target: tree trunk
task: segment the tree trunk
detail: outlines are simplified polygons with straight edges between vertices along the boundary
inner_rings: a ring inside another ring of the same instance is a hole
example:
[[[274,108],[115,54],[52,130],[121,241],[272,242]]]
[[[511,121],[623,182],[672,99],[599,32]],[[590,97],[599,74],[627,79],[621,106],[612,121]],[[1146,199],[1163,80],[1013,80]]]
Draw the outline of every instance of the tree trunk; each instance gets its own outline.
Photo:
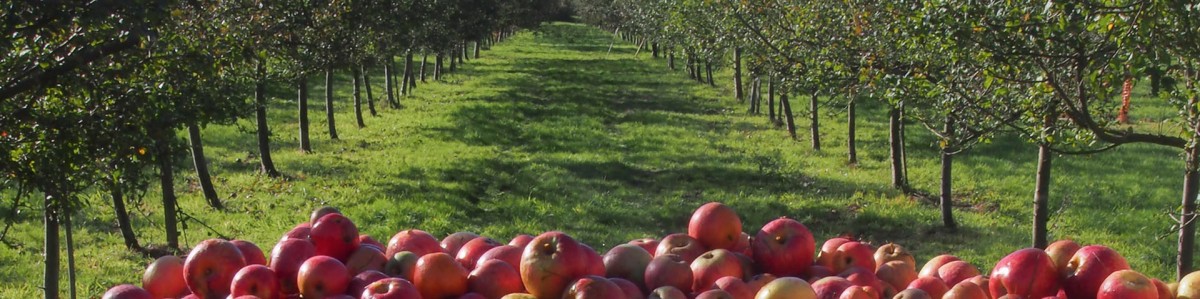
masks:
[[[735,97],[739,102],[744,101],[744,95],[742,83],[741,56],[742,50],[740,47],[734,48],[734,73]],[[711,67],[710,69],[710,75],[711,73]]]
[[[458,55],[454,55],[453,51],[449,57],[450,59],[449,66],[449,71],[453,73],[454,72],[456,72],[457,68]],[[457,47],[454,48],[457,49]]]
[[[769,121],[774,124],[778,124],[775,106],[775,81],[772,75],[771,77],[768,77],[768,99],[767,103],[769,115]]]
[[[423,49],[422,54],[422,59],[420,67],[420,81],[423,83],[427,82],[426,79],[426,68],[428,55]]]
[[[674,70],[676,69],[675,62],[675,56],[673,50],[668,49],[667,52],[667,60],[669,69],[673,71]]]
[[[796,139],[797,137],[793,114],[788,96],[788,92],[784,91],[780,93],[780,101],[783,107],[783,112],[785,116],[787,128],[790,135],[792,139]]]
[[[333,73],[332,69],[326,69],[325,76],[325,106],[328,128],[330,139],[335,140],[339,139],[336,129],[336,124],[334,112],[333,81]]]
[[[941,148],[941,193],[940,198],[941,214],[944,226],[949,229],[953,230],[958,227],[953,217],[952,186],[952,155],[954,151],[951,146],[952,140],[947,140],[945,145]],[[954,136],[955,124],[955,120],[952,115],[948,115],[946,121],[943,133],[947,136]]]
[[[434,68],[433,70],[434,74],[434,80],[437,81],[441,80],[442,73],[443,59],[443,54],[440,52],[436,54]]]
[[[406,58],[402,71],[402,74],[399,86],[399,92],[402,96],[410,94],[411,92],[409,83],[412,69],[411,60],[407,59],[411,54],[411,52],[407,52],[405,56]]]
[[[1052,154],[1047,144],[1041,144],[1038,148],[1038,162],[1036,168],[1035,188],[1034,199],[1034,213],[1033,237],[1033,247],[1043,249],[1048,245],[1048,231],[1047,226],[1049,215],[1048,203],[1049,195],[1049,189],[1051,177]]]
[[[77,298],[77,289],[76,268],[73,237],[73,229],[71,219],[71,208],[65,208],[63,214],[62,214],[66,230],[65,231],[65,237],[67,249],[68,273],[68,285],[70,298],[74,299]]]
[[[166,231],[167,247],[171,250],[177,250],[180,248],[179,243],[179,231],[177,227],[177,199],[174,189],[173,166],[170,145],[169,134],[162,133],[158,141],[158,155],[160,175],[160,184],[162,196],[164,219],[164,223]]]
[[[387,102],[391,108],[397,108],[396,99],[395,101],[394,93],[395,83],[393,79],[394,75],[394,71],[393,60],[392,56],[388,55],[388,61],[384,62],[385,87],[386,99]]]
[[[352,70],[353,98],[354,111],[356,119],[356,122],[359,128],[365,127],[362,111],[361,86],[361,78],[362,74],[361,70],[356,68]]]
[[[902,109],[899,103],[889,108],[889,136],[891,171],[891,178],[893,187],[904,191],[908,191],[906,174],[903,167],[903,157],[902,157],[904,142],[902,138],[901,129]]]
[[[1145,72],[1149,74],[1151,87],[1151,96],[1158,96],[1161,90],[1162,84],[1162,78],[1163,72],[1160,68],[1156,67],[1152,67]]]
[[[810,116],[811,144],[813,150],[818,151],[821,149],[820,139],[819,111],[818,94],[815,90],[811,93],[810,104]]]
[[[297,79],[296,84],[298,99],[299,123],[299,132],[300,150],[303,152],[311,152],[311,146],[309,136],[308,101],[308,90],[307,81],[304,75],[301,75],[299,79]]]
[[[274,165],[270,153],[270,131],[268,125],[268,118],[266,110],[266,92],[265,63],[260,61],[257,65],[257,69],[258,77],[255,84],[255,90],[257,135],[261,170],[270,177],[277,178],[280,174]]]
[[[652,43],[651,45],[652,53],[652,57],[656,59],[659,58],[659,44],[657,43]]]
[[[378,115],[375,107],[375,103],[373,97],[372,87],[369,79],[370,75],[368,71],[365,67],[360,66],[360,75],[365,86],[367,98],[368,110],[373,117]]]
[[[707,83],[711,86],[716,87],[715,82],[713,76],[713,71],[711,63],[711,61],[710,61],[705,64],[707,79]]]
[[[47,195],[44,202],[43,218],[44,224],[44,254],[45,258],[43,282],[44,298],[49,299],[55,299],[59,298],[59,283],[61,262],[59,248],[60,250],[59,225],[56,215],[56,196]]]
[[[847,138],[848,156],[848,163],[853,164],[857,164],[856,135],[856,96],[851,96],[848,102],[847,109],[848,116],[847,119],[848,123],[847,124],[848,134]]]
[[[1197,188],[1200,187],[1200,147],[1194,146],[1186,149],[1185,165],[1185,178],[1182,199],[1182,213],[1180,219],[1180,230],[1177,261],[1177,279],[1182,279],[1183,276],[1192,272],[1193,256],[1195,241],[1195,220]]]
[[[125,245],[129,249],[140,249],[141,247],[133,231],[123,195],[122,189],[117,182],[117,178],[113,177],[107,181],[110,193],[112,197],[112,202],[116,216],[119,229],[121,232]]]
[[[187,124],[187,127],[193,162],[203,194],[210,207],[221,210],[223,206],[214,187],[210,174],[207,161],[204,152],[200,129],[198,125],[194,121]]]
[[[479,59],[480,55],[481,45],[482,41],[481,40],[477,40],[473,43],[474,45],[473,53],[474,59]]]
[[[406,53],[406,63],[405,74],[407,79],[406,83],[408,86],[409,95],[416,89],[417,85],[415,75],[414,65],[414,61],[413,52]]]

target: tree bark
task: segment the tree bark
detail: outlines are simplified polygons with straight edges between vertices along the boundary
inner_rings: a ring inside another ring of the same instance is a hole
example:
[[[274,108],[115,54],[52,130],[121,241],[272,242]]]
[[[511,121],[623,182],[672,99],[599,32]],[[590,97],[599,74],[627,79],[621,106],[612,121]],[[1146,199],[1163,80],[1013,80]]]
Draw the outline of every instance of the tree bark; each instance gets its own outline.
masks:
[[[851,96],[848,102],[847,109],[848,116],[847,117],[847,124],[848,134],[847,138],[848,156],[848,163],[853,164],[857,164],[856,135],[856,96]]]
[[[68,279],[69,295],[72,299],[77,298],[77,289],[76,268],[73,237],[73,228],[71,220],[71,208],[65,208],[62,214],[65,227],[65,238],[67,249],[68,273]]]
[[[193,162],[203,194],[209,206],[219,210],[224,208],[219,198],[212,181],[203,147],[203,143],[199,126],[195,121],[188,123],[187,127]]]
[[[434,80],[437,81],[441,80],[442,73],[443,59],[443,54],[440,52],[436,54],[434,68],[433,73],[434,71]]]
[[[1033,242],[1033,247],[1044,249],[1048,244],[1048,226],[1049,210],[1048,205],[1051,180],[1053,154],[1050,150],[1049,145],[1043,142],[1038,148],[1038,160],[1036,168],[1035,188],[1034,197],[1034,221],[1032,235]],[[1043,126],[1048,129],[1053,126],[1058,114],[1052,103],[1043,116]]]
[[[676,70],[675,62],[675,58],[674,51],[668,48],[667,53],[667,60],[669,69],[673,71]]]
[[[459,56],[460,55],[454,55],[453,50],[450,54],[449,58],[449,71],[452,72],[456,72],[457,68],[457,63]],[[457,47],[455,47],[455,50],[457,50]]]
[[[810,119],[811,141],[812,149],[816,151],[820,151],[821,147],[820,137],[819,112],[818,94],[815,90],[811,93],[810,104]]]
[[[325,106],[328,128],[330,139],[335,140],[339,139],[336,129],[336,124],[334,110],[333,83],[333,73],[332,69],[326,69],[325,76]]]
[[[308,101],[308,90],[307,81],[304,75],[300,75],[296,82],[298,98],[299,124],[299,132],[300,150],[303,152],[311,152],[311,146],[309,136]]]
[[[481,40],[477,40],[473,43],[474,47],[473,52],[474,59],[479,59],[480,55],[481,45],[482,41]]]
[[[402,74],[399,86],[399,92],[402,96],[407,95],[411,92],[409,83],[412,69],[411,60],[407,59],[411,54],[411,50],[405,54],[406,59],[402,70]]]
[[[742,49],[739,47],[735,47],[733,56],[734,64],[734,73],[735,97],[739,102],[744,101],[744,95],[742,83],[741,57]],[[711,73],[711,67],[710,69],[710,75]]]
[[[775,106],[775,81],[772,75],[771,77],[768,77],[768,99],[767,103],[769,115],[769,121],[774,124],[778,124]]]
[[[377,111],[375,107],[375,103],[373,97],[372,87],[369,79],[370,75],[368,71],[364,66],[360,66],[360,75],[365,86],[367,99],[368,109],[372,116],[378,116]]]
[[[141,247],[133,231],[121,187],[118,185],[116,177],[106,180],[112,197],[112,202],[116,216],[119,229],[121,232],[125,245],[129,249],[140,249]]]
[[[258,77],[255,84],[255,90],[257,134],[261,170],[270,177],[277,178],[280,174],[274,165],[270,153],[270,131],[268,125],[268,118],[266,110],[266,87],[265,62],[260,61],[257,65],[257,69]]]
[[[422,54],[422,59],[420,67],[420,81],[423,83],[427,82],[426,79],[426,68],[428,55],[423,49]]]
[[[954,150],[951,145],[954,141],[952,140],[947,140],[945,145],[941,148],[941,193],[940,198],[941,214],[944,226],[949,229],[953,230],[958,228],[953,216],[952,187],[952,163]],[[955,122],[953,115],[948,115],[946,121],[943,133],[947,136],[954,136]]]
[[[794,122],[794,118],[789,99],[788,92],[784,91],[780,93],[780,100],[786,120],[787,129],[792,139],[797,139],[796,127]]]
[[[893,187],[907,192],[907,180],[905,171],[903,167],[903,155],[902,157],[904,143],[901,132],[901,121],[903,112],[899,103],[889,108],[889,136],[891,171],[891,178]]]
[[[707,77],[707,83],[711,86],[716,87],[715,82],[713,76],[713,71],[711,63],[711,61],[710,61],[705,65]]]
[[[161,133],[158,139],[158,159],[160,174],[160,185],[162,196],[165,229],[166,231],[167,247],[172,250],[177,250],[180,248],[179,243],[179,231],[177,227],[177,198],[174,190],[173,165],[172,152],[170,146],[169,134],[165,133]]]
[[[388,55],[388,61],[385,61],[383,65],[384,66],[385,86],[386,100],[391,108],[396,108],[396,101],[394,97],[394,84],[393,80],[394,74],[394,67],[392,61],[392,56]]]
[[[406,54],[406,64],[405,75],[407,79],[406,83],[408,86],[408,91],[410,95],[415,90],[417,85],[415,76],[414,65],[414,55],[411,51]]]
[[[1180,230],[1177,260],[1177,279],[1182,279],[1183,276],[1192,272],[1193,256],[1195,241],[1195,225],[1196,199],[1198,188],[1200,185],[1200,147],[1193,146],[1186,149],[1185,165],[1185,178],[1182,199],[1182,213],[1180,219]]]
[[[45,199],[43,208],[44,234],[44,254],[45,258],[43,282],[44,298],[49,299],[55,299],[59,298],[59,283],[61,262],[59,248],[60,250],[59,226],[55,201],[58,197],[51,195],[47,195]]]
[[[353,98],[354,111],[356,119],[357,126],[361,128],[365,127],[362,111],[361,86],[361,80],[362,72],[356,68],[352,70]]]
[[[651,45],[652,53],[652,57],[656,59],[659,58],[659,44],[657,43],[652,43]]]

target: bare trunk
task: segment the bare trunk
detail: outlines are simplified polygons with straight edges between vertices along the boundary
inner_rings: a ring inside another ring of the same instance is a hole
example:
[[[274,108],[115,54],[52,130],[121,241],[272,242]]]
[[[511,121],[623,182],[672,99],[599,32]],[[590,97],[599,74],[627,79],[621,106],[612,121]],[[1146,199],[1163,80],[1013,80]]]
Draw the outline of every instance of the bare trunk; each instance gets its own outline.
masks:
[[[453,51],[449,57],[450,58],[449,69],[450,72],[456,72],[457,68],[458,55],[454,55]],[[457,49],[457,47],[454,48]]]
[[[417,85],[415,75],[415,70],[413,52],[407,53],[405,58],[406,60],[405,75],[407,79],[406,83],[407,83],[409,94],[416,90]]]
[[[300,75],[296,82],[298,98],[299,124],[299,132],[300,150],[303,152],[311,152],[311,146],[309,136],[308,100],[308,90],[307,81],[304,75]]]
[[[370,75],[368,71],[365,67],[360,67],[361,77],[365,86],[367,98],[368,110],[372,116],[378,116],[377,111],[375,107],[375,103],[373,97],[372,87],[369,79]]]
[[[891,107],[889,111],[889,139],[890,151],[891,173],[892,184],[894,188],[906,191],[908,189],[906,173],[903,167],[903,154],[904,141],[901,132],[902,109],[899,103]]]
[[[1033,243],[1033,247],[1043,249],[1048,245],[1048,230],[1047,226],[1049,215],[1048,203],[1050,182],[1051,178],[1052,155],[1047,144],[1040,144],[1038,150],[1038,162],[1036,168],[1035,188],[1034,199],[1034,208]]]
[[[219,210],[224,208],[214,187],[210,174],[204,150],[199,126],[194,122],[190,122],[187,127],[193,162],[203,194],[209,206]]]
[[[811,93],[810,104],[810,115],[811,143],[813,150],[817,151],[821,150],[819,116],[818,94],[815,90]]]
[[[265,66],[264,62],[259,62],[257,66],[258,77],[255,86],[255,98],[256,106],[255,110],[257,127],[257,136],[261,170],[270,177],[275,178],[280,176],[280,174],[274,165],[270,153],[270,131],[268,125],[268,118],[266,110],[266,97]]]
[[[1182,279],[1183,276],[1192,272],[1193,256],[1195,241],[1195,220],[1197,188],[1200,187],[1200,147],[1193,146],[1186,149],[1185,168],[1185,178],[1182,199],[1182,213],[1180,219],[1180,227],[1179,243],[1177,261],[1177,279]]]
[[[734,73],[735,97],[739,102],[744,100],[743,88],[742,84],[741,57],[742,49],[739,47],[734,49],[734,55],[733,59],[734,61]]]
[[[177,214],[177,199],[174,189],[173,166],[170,145],[169,134],[164,133],[158,139],[158,149],[157,157],[159,165],[160,177],[161,196],[163,204],[164,222],[166,233],[167,247],[172,250],[177,250],[180,248],[179,243],[179,231],[177,227],[178,223],[176,218]]]
[[[43,282],[44,298],[49,299],[57,299],[60,295],[59,283],[61,262],[59,249],[60,249],[59,225],[57,217],[56,201],[58,197],[51,195],[47,195],[45,199],[43,208],[44,234],[44,254],[45,258]]]
[[[482,41],[477,39],[474,43],[474,47],[473,52],[474,59],[479,59],[480,55],[481,45]]]
[[[778,123],[775,106],[775,81],[773,77],[768,77],[768,99],[767,103],[769,115],[769,119],[771,123],[777,124]]]
[[[334,110],[333,83],[333,74],[332,69],[326,69],[325,76],[325,106],[327,121],[327,123],[330,139],[335,140],[339,139],[337,134]]]
[[[361,81],[362,72],[356,68],[352,70],[353,98],[354,111],[356,119],[356,122],[359,128],[365,127],[362,111],[361,86],[362,82]]]
[[[399,86],[399,91],[402,96],[407,95],[411,93],[409,82],[409,78],[412,73],[411,71],[412,69],[411,60],[407,59],[411,54],[411,52],[406,52],[406,58],[401,74],[401,78]]]
[[[856,96],[851,96],[848,102],[847,109],[848,116],[847,117],[847,124],[848,134],[847,138],[848,156],[848,163],[853,164],[857,164],[856,135]]]
[[[387,59],[382,66],[384,66],[385,86],[386,100],[391,108],[397,108],[396,101],[394,95],[394,83],[395,83],[393,79],[394,75],[393,57],[388,54]]]
[[[788,95],[788,92],[784,91],[780,95],[780,101],[783,107],[783,112],[786,119],[786,123],[788,132],[792,139],[797,139],[796,128],[792,111]]]
[[[116,177],[108,179],[107,182],[111,196],[115,214],[117,219],[117,223],[122,235],[125,245],[129,249],[139,249],[141,247],[132,228],[121,187],[117,183]]]
[[[71,219],[71,208],[66,208],[62,214],[64,222],[63,224],[66,226],[65,234],[67,250],[68,272],[68,285],[70,298],[75,299],[77,296],[77,289],[76,268],[73,237],[73,229]]]
[[[443,59],[443,54],[439,52],[439,53],[436,54],[434,68],[433,73],[434,71],[434,80],[436,81],[441,80],[442,73]]]
[[[422,83],[427,82],[426,79],[426,69],[428,54],[424,51],[422,51],[422,59],[420,67],[420,80]]]
[[[705,64],[707,79],[707,83],[711,86],[716,87],[715,82],[713,76],[713,71],[712,67],[711,62],[709,62]]]
[[[674,70],[676,69],[675,64],[675,58],[674,51],[669,49],[668,48],[667,58],[668,66],[670,70]]]
[[[953,217],[952,186],[952,163],[954,150],[951,146],[952,141],[947,141],[945,146],[942,147],[941,154],[941,193],[940,198],[941,214],[944,226],[949,229],[953,230],[958,227]],[[949,115],[946,120],[943,133],[947,136],[954,136],[955,124],[955,120],[953,116]]]

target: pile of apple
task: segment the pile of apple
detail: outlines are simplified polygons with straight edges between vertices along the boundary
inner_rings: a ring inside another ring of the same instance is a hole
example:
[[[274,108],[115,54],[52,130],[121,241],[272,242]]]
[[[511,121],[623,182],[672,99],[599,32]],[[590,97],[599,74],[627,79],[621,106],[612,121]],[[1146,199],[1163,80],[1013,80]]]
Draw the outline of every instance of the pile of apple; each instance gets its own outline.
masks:
[[[1184,277],[1185,284],[1166,284],[1133,271],[1117,252],[1101,245],[1081,246],[1069,240],[1056,242],[1044,250],[1030,248],[1015,251],[998,262],[988,276],[982,276],[978,268],[951,255],[941,255],[927,261],[918,273],[914,256],[897,243],[877,247],[846,237],[829,238],[818,251],[812,233],[800,222],[784,217],[771,221],[753,236],[743,233],[741,219],[731,207],[711,202],[696,210],[689,221],[687,233],[672,234],[658,239],[640,239],[614,247],[602,256],[593,249],[562,232],[547,232],[538,236],[518,235],[506,245],[493,239],[466,232],[453,233],[441,240],[416,228],[395,233],[386,246],[359,232],[353,222],[333,208],[316,209],[309,220],[288,231],[272,250],[269,260],[255,244],[246,241],[206,240],[194,247],[186,259],[167,255],[148,265],[140,288],[129,284],[115,286],[103,298],[412,298],[441,299],[456,298],[555,299],[559,298],[764,299],[884,299],[888,298],[995,299],[1007,298],[1136,299],[1200,298],[1200,272]]]

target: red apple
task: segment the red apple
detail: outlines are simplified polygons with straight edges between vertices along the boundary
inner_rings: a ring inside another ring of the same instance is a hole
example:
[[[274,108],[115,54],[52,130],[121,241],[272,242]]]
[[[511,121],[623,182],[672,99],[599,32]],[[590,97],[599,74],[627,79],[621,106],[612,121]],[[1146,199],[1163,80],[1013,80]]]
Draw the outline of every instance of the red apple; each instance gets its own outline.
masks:
[[[643,248],[653,256],[656,252],[657,248],[660,244],[659,240],[652,238],[645,238],[633,240],[627,243],[628,244],[636,245]]]
[[[1152,283],[1154,284],[1158,293],[1158,298],[1162,298],[1171,299],[1175,297],[1173,292],[1169,289],[1168,285],[1160,280],[1155,278],[1151,278]]]
[[[156,298],[147,291],[130,284],[123,284],[112,287],[103,294],[102,299],[152,299]]]
[[[297,277],[302,263],[315,255],[315,249],[313,244],[307,240],[289,239],[280,242],[273,248],[269,266],[276,274],[284,295],[291,295],[300,293],[297,284]]]
[[[351,275],[356,275],[365,271],[383,271],[388,261],[381,250],[372,246],[359,246],[347,259],[345,264]]]
[[[359,241],[360,245],[371,245],[377,247],[381,252],[385,251],[387,247],[367,234],[359,234]]]
[[[715,249],[700,256],[691,263],[690,267],[693,274],[693,281],[692,290],[697,291],[706,290],[712,288],[717,280],[723,277],[729,276],[741,278],[745,276],[741,262],[737,258],[733,253],[725,249]]]
[[[915,269],[916,263],[914,256],[905,248],[903,246],[893,243],[889,243],[879,247],[876,251],[873,257],[877,266],[878,267],[893,261],[901,261],[906,263],[911,267]]]
[[[876,268],[874,257],[875,249],[867,244],[855,241],[852,241],[844,243],[838,247],[834,254],[832,262],[833,267],[831,268],[835,273],[840,273],[851,267],[858,267],[864,269],[868,269],[873,272]]]
[[[389,276],[403,278],[407,280],[411,280],[415,271],[417,262],[419,258],[417,254],[407,251],[401,251],[390,257],[385,265],[383,272]]]
[[[741,231],[738,242],[731,251],[737,253],[744,255],[748,257],[753,257],[753,250],[751,246],[752,238],[750,235]]]
[[[469,273],[468,278],[468,290],[472,292],[478,293],[489,299],[500,298],[507,294],[524,292],[524,286],[519,271],[514,268],[509,264],[499,260],[490,260],[482,264]]]
[[[990,299],[986,290],[982,287],[968,280],[959,283],[953,286],[948,292],[943,295],[942,299]]]
[[[840,276],[847,279],[855,285],[867,287],[871,287],[876,290],[885,290],[884,283],[875,276],[874,272],[863,268],[855,267],[851,267],[839,275]]]
[[[280,293],[280,285],[277,276],[271,269],[259,264],[251,264],[241,269],[235,274],[230,291],[230,296],[235,297],[246,295],[251,295],[265,299],[276,298]]]
[[[785,217],[781,217],[766,224],[756,235],[752,244],[753,254],[756,264],[760,265],[762,271],[778,276],[800,276],[813,264],[813,257],[815,249],[815,242],[811,233],[804,225],[794,220]]]
[[[678,289],[674,287],[670,286],[663,286],[653,290],[648,298],[651,299],[688,299],[688,297],[685,293]]]
[[[746,282],[747,286],[753,294],[757,294],[761,289],[764,286],[777,278],[774,274],[764,273],[755,276],[750,279]]]
[[[581,243],[584,250],[584,262],[582,275],[591,275],[603,277],[606,271],[602,256],[596,251],[589,246]]]
[[[652,258],[651,254],[641,247],[633,244],[621,244],[610,249],[603,257],[603,262],[606,269],[605,276],[611,278],[616,277],[626,279],[634,283],[641,289],[647,289],[645,286],[645,271]]]
[[[301,297],[306,299],[313,298],[326,298],[345,293],[351,278],[346,266],[336,259],[329,256],[318,255],[308,259],[301,266],[297,278],[297,286],[299,287]],[[322,217],[323,220],[333,216],[342,216],[339,214],[329,214]],[[357,240],[357,234],[354,234],[354,239]]]
[[[839,298],[846,289],[854,285],[854,284],[844,278],[835,276],[826,277],[816,281],[811,286],[818,298],[826,299],[827,298],[832,299]]]
[[[795,277],[780,277],[763,286],[761,290],[756,295],[755,299],[814,299],[818,298],[811,285],[802,279]]]
[[[224,297],[228,295],[233,278],[237,271],[246,265],[245,260],[237,246],[225,240],[209,239],[202,242],[192,249],[184,265],[185,280],[191,292],[199,297],[206,298]]]
[[[467,242],[480,237],[479,235],[471,232],[456,232],[447,236],[441,241],[440,245],[446,253],[452,256],[457,256],[458,252]]]
[[[519,267],[523,248],[510,245],[503,245],[492,248],[479,257],[476,263],[475,267],[479,267],[484,263],[490,260],[496,259],[507,263],[515,269]]]
[[[958,283],[979,275],[981,274],[976,267],[964,261],[954,261],[944,265],[938,269],[938,276],[949,286],[957,285]]]
[[[441,252],[445,252],[438,240],[430,234],[421,230],[411,229],[398,232],[390,239],[385,252],[385,255],[390,257],[402,251],[408,251],[413,253],[418,258],[427,254]]]
[[[947,254],[943,254],[935,257],[929,260],[922,268],[918,273],[918,277],[938,277],[938,270],[944,265],[951,262],[961,260],[957,257],[952,255]]]
[[[436,298],[457,297],[468,292],[468,279],[469,273],[447,253],[434,253],[423,256],[418,260],[413,283],[424,298]]]
[[[309,223],[315,223],[322,217],[329,214],[342,214],[339,210],[333,207],[326,206],[322,206],[314,210],[310,215]]]
[[[644,274],[645,286],[649,289],[656,289],[663,286],[671,286],[685,293],[691,293],[694,282],[694,275],[689,263],[677,255],[671,254],[665,254],[654,257],[648,265]]]
[[[1095,296],[1098,299],[1159,299],[1159,294],[1158,289],[1150,279],[1139,273],[1131,270],[1119,270],[1112,273],[1104,280]]]
[[[920,277],[912,282],[907,287],[907,289],[920,289],[933,298],[941,298],[949,291],[949,287],[941,278],[925,276],[927,277]]]
[[[729,276],[720,278],[716,281],[715,286],[720,289],[725,291],[731,295],[734,299],[753,299],[754,296],[757,290],[752,290],[750,286],[740,278]]]
[[[917,279],[918,276],[913,264],[910,264],[905,261],[893,260],[878,266],[875,273],[877,278],[883,282],[898,290],[906,288],[908,284]]]
[[[144,289],[156,298],[178,298],[190,292],[184,278],[184,262],[181,258],[171,255],[166,255],[159,258],[147,266],[142,281]]]
[[[734,297],[726,291],[719,289],[712,289],[699,293],[694,299],[733,299]]]
[[[533,236],[526,234],[519,234],[513,237],[507,245],[514,246],[519,248],[523,248],[528,245],[529,242],[533,240]]]
[[[841,296],[836,299],[889,299],[881,297],[880,292],[872,287],[855,286],[851,286],[842,292]]]
[[[317,255],[323,255],[332,257],[344,262],[354,250],[359,247],[360,243],[358,230],[352,221],[340,214],[331,213],[323,216],[316,222],[313,225],[310,237],[315,247]]]
[[[370,270],[358,274],[351,278],[348,284],[346,294],[362,294],[370,284],[390,277],[379,271]]]
[[[689,263],[708,250],[695,239],[685,234],[672,234],[663,238],[655,252],[655,256],[670,254],[674,254],[679,256]]]
[[[901,291],[894,296],[893,299],[934,299],[929,294],[922,290],[918,289],[908,289]]]
[[[569,298],[576,299],[599,299],[620,298],[624,295],[624,291],[618,286],[607,279],[599,276],[588,275],[574,281],[570,285],[561,298],[565,299]]]
[[[233,240],[229,242],[234,244],[241,252],[246,261],[246,265],[266,265],[266,259],[262,250],[257,246],[251,242],[243,240]]]
[[[623,297],[632,299],[635,298],[646,298],[641,289],[638,285],[628,280],[621,278],[609,278],[607,279],[615,284],[621,289],[625,296]]]
[[[816,264],[824,266],[831,269],[833,268],[833,259],[838,247],[843,244],[849,242],[854,241],[853,239],[847,236],[839,236],[827,240],[823,243],[817,255]]]
[[[738,244],[742,231],[742,223],[740,218],[732,208],[717,202],[710,202],[695,210],[689,221],[688,234],[706,248],[710,249],[724,249],[731,250]]]
[[[469,241],[462,246],[458,251],[456,258],[460,265],[461,265],[469,271],[474,269],[480,257],[489,250],[502,245],[502,244],[488,237],[479,237]]]
[[[534,238],[524,249],[519,270],[521,274],[523,283],[527,292],[539,298],[556,298],[561,296],[571,282],[580,277],[589,270],[587,265],[588,255],[586,247],[566,234],[561,232],[554,231],[544,233]]]
[[[809,267],[806,271],[807,274],[806,279],[810,281],[814,281],[826,277],[832,276],[836,276],[834,272],[830,269],[824,266],[814,264]]]
[[[292,239],[308,240],[310,235],[311,229],[311,222],[304,222],[299,224],[298,224],[287,232],[281,239],[280,241]]]
[[[1068,297],[1075,299],[1094,299],[1101,285],[1113,272],[1130,269],[1126,260],[1113,249],[1100,245],[1090,245],[1081,248],[1074,254],[1064,270],[1063,290]]]
[[[1082,246],[1072,240],[1066,239],[1064,240],[1060,240],[1052,243],[1046,247],[1045,251],[1049,256],[1060,273],[1065,271],[1065,269],[1068,263],[1075,254]]]
[[[361,296],[364,299],[420,299],[421,295],[413,285],[409,281],[399,278],[385,278],[374,282],[367,286]]]
[[[1059,276],[1051,258],[1042,250],[1034,248],[1026,248],[1014,252],[999,261],[992,270],[989,283],[990,293],[994,299],[1009,294],[1013,294],[1033,298],[1038,298],[1055,295],[1060,289]]]

